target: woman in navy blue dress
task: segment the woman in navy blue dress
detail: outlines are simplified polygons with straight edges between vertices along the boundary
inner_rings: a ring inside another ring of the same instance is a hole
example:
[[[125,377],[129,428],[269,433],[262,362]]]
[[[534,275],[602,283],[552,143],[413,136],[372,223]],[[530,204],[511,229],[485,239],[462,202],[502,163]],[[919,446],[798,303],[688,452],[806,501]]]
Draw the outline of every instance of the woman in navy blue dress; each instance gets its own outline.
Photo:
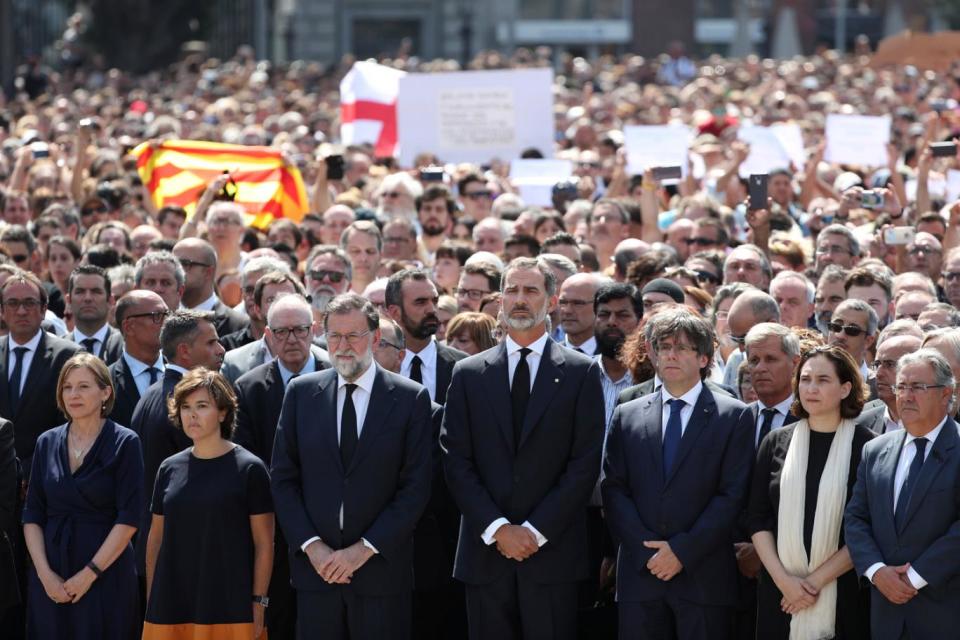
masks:
[[[138,634],[138,589],[131,539],[136,530],[142,502],[143,461],[139,439],[135,433],[106,419],[113,406],[113,389],[109,373],[102,361],[88,353],[79,353],[66,362],[59,375],[56,396],[59,407],[71,419],[67,424],[47,431],[37,441],[23,517],[25,541],[32,560],[28,589],[28,637],[33,639],[68,640],[126,640]]]

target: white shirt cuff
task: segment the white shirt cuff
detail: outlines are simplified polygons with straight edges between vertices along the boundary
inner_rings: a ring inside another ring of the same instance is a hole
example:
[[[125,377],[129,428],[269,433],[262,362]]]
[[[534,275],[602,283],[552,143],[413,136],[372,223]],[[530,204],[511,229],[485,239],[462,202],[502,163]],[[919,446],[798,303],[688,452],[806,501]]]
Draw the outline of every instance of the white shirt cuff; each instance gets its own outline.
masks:
[[[531,531],[535,536],[539,547],[543,546],[547,543],[547,539],[528,521],[526,521],[521,525]]]
[[[481,536],[483,542],[487,545],[491,545],[495,542],[494,535],[501,526],[509,524],[509,521],[505,518],[501,517],[493,521],[483,532]]]
[[[872,565],[864,572],[864,576],[872,583],[874,574],[880,569],[886,566],[884,563],[879,562]]]
[[[376,547],[375,547],[365,538],[361,538],[362,544],[367,548],[371,550],[375,554],[379,554],[379,552]]]
[[[305,553],[308,546],[316,541],[322,541],[321,537],[315,536],[310,538],[301,545],[301,550]]]
[[[908,567],[907,576],[909,580],[915,589],[920,590],[928,584],[927,581],[922,578],[912,567]]]

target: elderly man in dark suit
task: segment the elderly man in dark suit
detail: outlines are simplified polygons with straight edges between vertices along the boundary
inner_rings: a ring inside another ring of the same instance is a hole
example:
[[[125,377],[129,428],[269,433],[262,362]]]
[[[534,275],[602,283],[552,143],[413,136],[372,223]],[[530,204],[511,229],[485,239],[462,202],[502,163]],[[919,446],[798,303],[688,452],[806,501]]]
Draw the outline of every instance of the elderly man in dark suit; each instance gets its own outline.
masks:
[[[657,393],[617,406],[607,439],[602,486],[603,502],[608,523],[619,546],[617,568],[617,592],[620,638],[683,639],[723,639],[729,637],[734,605],[737,601],[737,569],[734,551],[734,529],[743,507],[753,459],[754,424],[751,413],[741,402],[712,392],[702,383],[714,358],[714,335],[709,323],[684,308],[662,310],[650,322],[650,336],[664,384]]]
[[[174,246],[173,253],[182,265],[185,276],[184,287],[182,294],[182,303],[185,308],[201,311],[211,311],[214,315],[214,322],[218,335],[223,336],[242,330],[249,322],[245,315],[227,307],[215,293],[215,282],[218,260],[216,251],[210,243],[199,238],[184,238]]]
[[[109,309],[113,302],[110,279],[105,270],[99,266],[87,264],[76,267],[69,277],[66,298],[66,304],[73,314],[75,329],[66,335],[67,339],[79,345],[82,349],[95,355],[109,365],[117,361],[123,350],[123,339],[120,333],[107,323]]]
[[[165,367],[160,351],[160,335],[164,320],[170,313],[163,299],[152,291],[135,289],[123,296],[116,305],[115,318],[124,339],[123,354],[109,368],[115,391],[115,402],[110,417],[116,423],[125,426],[130,425],[137,404],[148,388],[162,377]]]
[[[302,376],[287,385],[274,445],[272,464],[272,483],[276,513],[290,548],[290,566],[293,585],[297,592],[298,629],[301,638],[404,639],[410,637],[413,546],[413,531],[429,499],[431,478],[430,436],[431,404],[425,388],[375,365],[372,348],[380,340],[379,317],[372,303],[353,293],[335,297],[328,305],[324,322],[333,369]]]
[[[510,638],[573,638],[577,630],[577,582],[587,577],[586,505],[598,476],[604,429],[603,399],[597,362],[555,342],[546,333],[546,315],[556,304],[556,280],[552,271],[531,258],[516,258],[505,269],[502,285],[502,312],[508,335],[500,346],[462,360],[455,367],[447,397],[441,443],[448,486],[463,515],[453,575],[466,584],[469,635],[472,640]]]
[[[289,293],[277,299],[267,315],[264,336],[277,356],[272,362],[258,366],[240,377],[235,384],[238,404],[237,425],[234,440],[269,464],[272,457],[273,445],[286,385],[297,377],[329,368],[330,364],[325,353],[318,349],[319,354],[313,353],[311,340],[314,334],[315,325],[310,304],[301,296]],[[296,596],[290,584],[290,570],[286,550],[286,542],[279,527],[275,529],[276,548],[283,551],[274,554],[274,567],[268,592],[270,603],[266,613],[266,624],[271,637],[281,638],[294,638],[296,623]]]
[[[440,323],[437,313],[438,292],[427,271],[422,269],[406,269],[389,276],[385,292],[385,306],[392,319],[398,323],[404,334],[406,352],[401,365],[401,374],[425,386],[430,394],[432,400],[439,404],[444,404],[454,365],[458,361],[465,358],[467,354],[437,342],[434,337]]]
[[[856,570],[871,582],[871,635],[876,640],[920,639],[950,637],[960,625],[960,489],[960,441],[956,424],[950,417],[955,377],[947,361],[937,351],[927,348],[902,356],[898,361],[895,391],[903,429],[893,430],[867,443],[845,518],[845,540]]]

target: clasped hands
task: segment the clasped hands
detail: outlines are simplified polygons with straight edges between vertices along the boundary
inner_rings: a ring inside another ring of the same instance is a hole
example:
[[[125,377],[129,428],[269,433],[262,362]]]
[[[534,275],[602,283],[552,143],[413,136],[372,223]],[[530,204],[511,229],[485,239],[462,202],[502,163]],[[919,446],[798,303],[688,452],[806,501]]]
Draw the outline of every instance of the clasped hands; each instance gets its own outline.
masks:
[[[536,536],[528,528],[518,525],[504,524],[499,527],[493,536],[497,549],[504,557],[521,562],[531,556],[539,550],[539,546]]]
[[[907,563],[900,566],[885,566],[877,570],[873,575],[872,582],[888,601],[894,604],[904,604],[913,598],[918,592],[909,579],[908,572],[911,564]]]
[[[48,597],[58,604],[75,603],[79,601],[91,587],[97,576],[89,568],[85,567],[65,582],[57,573],[50,571],[48,575],[41,577],[41,583]]]
[[[334,550],[321,541],[317,540],[308,545],[305,552],[318,575],[329,584],[350,584],[353,573],[367,562],[374,552],[359,541],[343,549]]]
[[[816,603],[820,590],[809,577],[803,578],[797,576],[787,575],[777,586],[782,594],[781,607],[782,611],[790,615],[794,615]]]
[[[646,566],[651,573],[660,580],[669,581],[683,569],[683,565],[674,553],[667,541],[644,541],[644,546],[651,549],[657,549],[651,558],[647,561]]]

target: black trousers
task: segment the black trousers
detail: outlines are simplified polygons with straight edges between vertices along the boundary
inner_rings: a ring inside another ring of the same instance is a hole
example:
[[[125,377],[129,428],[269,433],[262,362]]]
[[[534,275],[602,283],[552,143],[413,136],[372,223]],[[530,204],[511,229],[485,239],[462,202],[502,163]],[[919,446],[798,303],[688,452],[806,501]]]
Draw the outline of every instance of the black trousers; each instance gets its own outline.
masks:
[[[411,636],[411,599],[409,591],[400,595],[378,596],[359,595],[347,585],[326,591],[297,591],[298,640],[315,640],[319,638],[326,640],[409,640]]]
[[[449,583],[442,586],[431,588],[415,589],[413,593],[413,637],[417,640],[463,640],[467,633],[464,589],[462,583],[451,579]]]
[[[626,602],[622,601],[618,603],[620,640],[727,640],[730,636],[732,607],[705,606],[677,598],[669,597],[661,600],[642,602]]]
[[[290,574],[288,548],[279,525],[275,529],[275,542],[273,567],[268,592],[270,602],[265,614],[265,620],[269,638],[273,640],[295,640],[296,634],[297,609],[296,604],[296,593],[290,582]]]
[[[539,584],[519,579],[518,573],[513,570],[488,585],[466,585],[467,615],[470,640],[575,640],[577,631],[577,617],[578,583]]]

